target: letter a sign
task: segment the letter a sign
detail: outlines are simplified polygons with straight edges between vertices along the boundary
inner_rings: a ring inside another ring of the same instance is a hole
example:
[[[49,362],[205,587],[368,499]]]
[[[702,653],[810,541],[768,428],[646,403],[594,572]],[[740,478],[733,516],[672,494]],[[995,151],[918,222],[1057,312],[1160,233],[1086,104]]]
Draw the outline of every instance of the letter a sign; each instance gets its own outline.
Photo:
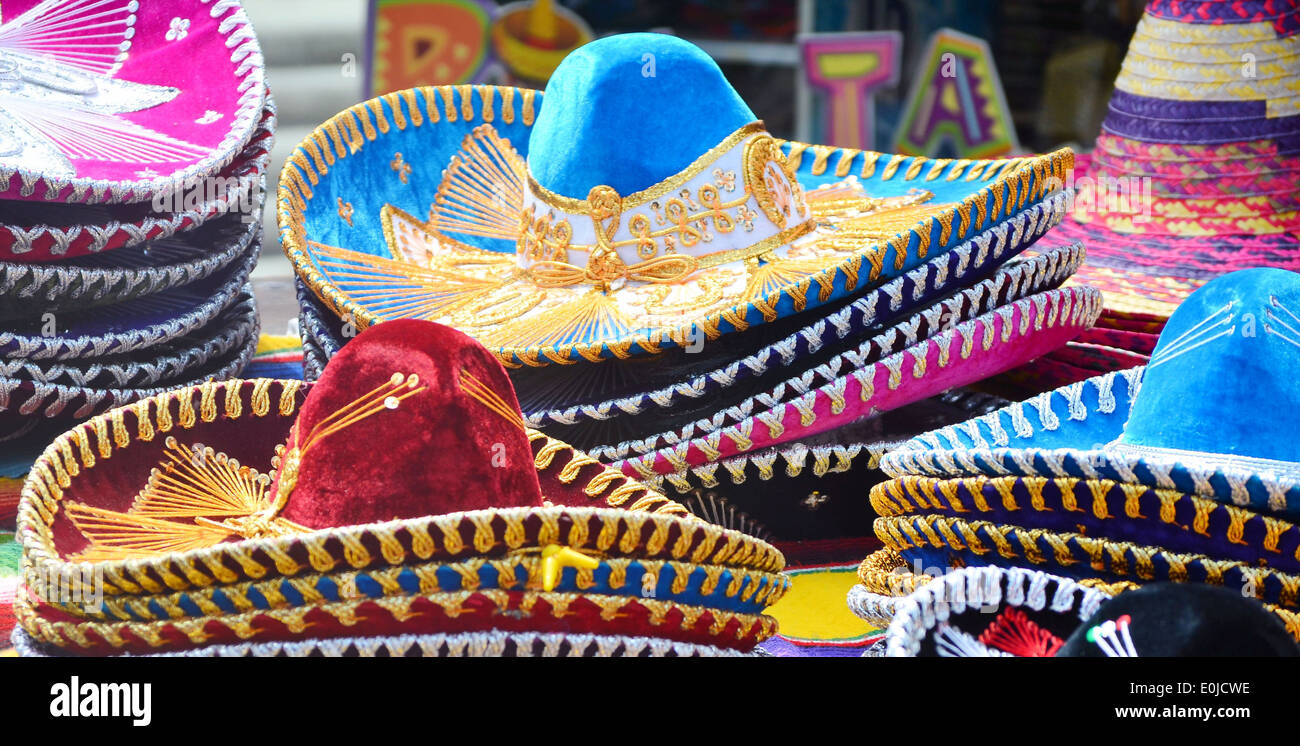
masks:
[[[1016,134],[989,46],[985,41],[950,29],[941,29],[932,36],[911,86],[907,102],[896,133],[894,149],[901,154],[937,157],[987,158],[1007,155],[1018,149]]]

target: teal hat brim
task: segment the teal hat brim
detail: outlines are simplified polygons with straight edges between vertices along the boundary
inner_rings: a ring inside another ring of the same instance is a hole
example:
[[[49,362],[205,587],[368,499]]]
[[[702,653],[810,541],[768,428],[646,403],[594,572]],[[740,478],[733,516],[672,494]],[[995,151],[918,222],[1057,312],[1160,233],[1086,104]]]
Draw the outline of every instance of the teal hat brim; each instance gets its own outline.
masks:
[[[1138,367],[1077,382],[966,422],[918,436],[882,459],[882,468],[892,476],[918,475],[942,477],[985,476],[1065,477],[1109,480],[1194,494],[1295,520],[1300,519],[1300,483],[1256,467],[1247,459],[1228,466],[1229,457],[1212,454],[1179,453],[1159,456],[1106,447],[1120,438],[1145,369]]]

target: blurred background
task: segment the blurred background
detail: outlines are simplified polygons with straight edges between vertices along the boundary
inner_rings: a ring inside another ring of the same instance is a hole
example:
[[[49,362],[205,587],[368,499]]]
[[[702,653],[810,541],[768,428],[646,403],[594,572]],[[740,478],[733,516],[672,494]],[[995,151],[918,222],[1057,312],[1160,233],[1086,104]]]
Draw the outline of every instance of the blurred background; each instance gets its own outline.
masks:
[[[1090,146],[1098,131],[1123,53],[1143,8],[1141,0],[526,0],[507,4],[486,0],[243,0],[261,42],[280,121],[271,173],[277,177],[286,157],[312,129],[342,109],[375,95],[410,86],[478,82],[544,87],[545,77],[567,50],[591,38],[628,31],[656,31],[688,38],[712,55],[753,110],[777,137],[834,145],[943,157],[983,157],[1045,151],[1060,145]],[[266,332],[281,333],[296,314],[289,266],[274,235],[267,235],[265,254],[254,275]],[[989,118],[962,128],[963,108],[977,108]],[[268,204],[267,232],[275,233],[273,207]],[[959,62],[954,73],[947,55]]]

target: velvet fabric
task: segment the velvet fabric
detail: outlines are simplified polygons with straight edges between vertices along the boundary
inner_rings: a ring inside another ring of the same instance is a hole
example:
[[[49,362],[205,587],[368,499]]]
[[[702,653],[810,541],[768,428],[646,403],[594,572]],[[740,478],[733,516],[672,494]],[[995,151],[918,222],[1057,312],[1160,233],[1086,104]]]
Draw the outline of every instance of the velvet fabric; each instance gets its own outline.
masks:
[[[593,41],[569,54],[556,69],[544,91],[548,105],[539,115],[530,137],[528,152],[529,171],[540,185],[563,196],[584,200],[591,188],[606,184],[622,195],[645,189],[678,173],[739,128],[757,119],[725,78],[717,65],[705,52],[689,42],[665,34],[635,33],[617,35]]]
[[[1105,604],[1088,620],[1072,633],[1058,652],[1057,657],[1107,657],[1102,648],[1087,639],[1089,630],[1108,621],[1114,621],[1125,615],[1129,616],[1129,633],[1136,653],[1141,657],[1300,657],[1300,648],[1277,616],[1269,612],[1258,602],[1230,589],[1200,585],[1169,583],[1155,583],[1117,596]]]
[[[1300,430],[1291,414],[1300,410],[1300,389],[1293,376],[1300,353],[1300,274],[1278,269],[1260,268],[1237,271],[1209,282],[1186,299],[1170,319],[1153,354],[1121,440],[1122,444],[1300,462]]]
[[[243,10],[235,6],[219,13],[207,0],[175,0],[141,3],[131,9],[127,0],[114,0],[52,18],[54,12],[38,0],[7,0],[3,8],[4,31],[9,35],[44,33],[92,41],[80,45],[79,56],[41,46],[34,51],[51,57],[51,73],[75,69],[96,76],[102,89],[105,78],[123,82],[139,93],[141,84],[176,93],[160,103],[137,110],[113,111],[110,104],[98,112],[156,132],[168,143],[186,143],[191,147],[178,147],[164,160],[143,162],[124,140],[112,140],[109,146],[92,152],[61,150],[74,168],[71,177],[86,185],[92,179],[115,183],[138,183],[148,181],[139,173],[147,168],[162,177],[180,174],[204,176],[225,165],[252,136],[264,103],[261,56]],[[10,163],[0,158],[0,194],[3,198],[42,201],[70,198],[78,202],[104,202],[103,191],[75,196],[71,187],[60,184],[55,192],[42,183],[26,194],[19,174],[8,175]],[[100,70],[101,58],[87,64],[88,58],[122,51],[115,66]],[[74,110],[60,121],[78,134],[84,129]],[[131,200],[149,199],[148,190],[137,190]],[[132,95],[126,106],[134,106],[148,97]],[[96,111],[94,101],[76,102]],[[235,47],[240,46],[240,58],[235,58]]]
[[[541,506],[542,496],[534,466],[533,453],[521,421],[514,423],[469,394],[460,377],[464,370],[501,398],[518,415],[518,405],[510,383],[500,364],[481,345],[449,327],[418,320],[395,320],[371,327],[347,344],[331,361],[304,401],[288,445],[302,444],[316,425],[395,376],[416,374],[424,390],[317,441],[302,456],[297,482],[280,516],[314,529],[409,518],[483,508]]]

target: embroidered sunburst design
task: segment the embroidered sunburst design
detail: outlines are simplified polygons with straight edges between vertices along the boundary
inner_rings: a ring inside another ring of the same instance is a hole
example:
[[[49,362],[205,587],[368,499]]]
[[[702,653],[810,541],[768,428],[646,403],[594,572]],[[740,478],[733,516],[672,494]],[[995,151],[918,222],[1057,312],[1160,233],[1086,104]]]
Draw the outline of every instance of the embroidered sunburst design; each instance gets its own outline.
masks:
[[[272,477],[199,443],[184,447],[172,435],[165,440],[164,460],[151,471],[150,477],[127,511],[121,512],[70,501],[63,507],[70,520],[88,542],[82,551],[68,558],[72,561],[108,561],[152,556],[212,546],[231,539],[278,537],[312,530],[279,516],[297,483],[302,458],[320,441],[370,416],[399,408],[401,402],[427,389],[415,375],[393,374],[392,378],[319,421],[303,436],[295,429],[281,461],[278,457],[279,478],[275,495],[269,494]]]
[[[135,83],[114,78],[127,56],[135,30],[137,0],[47,0],[0,26],[0,164],[53,176],[75,176],[72,159],[143,163],[163,163],[201,158],[211,150],[134,123],[121,115],[145,110],[174,99],[180,92],[175,88]]]
[[[88,541],[86,548],[70,559],[74,561],[107,561],[177,552],[210,546],[241,535],[239,521],[257,515],[270,507],[268,493],[270,477],[199,443],[187,448],[170,435],[166,440],[165,460],[156,468],[128,511],[120,512],[72,502],[64,506],[68,517]],[[307,530],[282,519],[276,519],[267,526],[276,529],[275,534]]]
[[[634,342],[652,353],[666,342],[692,336],[692,324],[713,314],[737,313],[736,306],[753,303],[769,321],[778,316],[772,297],[858,253],[865,255],[873,277],[882,270],[885,242],[951,205],[933,203],[933,194],[920,189],[894,197],[870,197],[854,176],[807,194],[808,210],[769,205],[785,222],[758,230],[763,217],[755,179],[740,180],[735,169],[703,171],[660,195],[662,185],[625,197],[606,186],[594,187],[586,198],[555,206],[535,198],[524,158],[488,123],[466,134],[445,172],[426,222],[388,204],[379,213],[390,257],[309,241],[315,264],[347,298],[380,319],[419,318],[447,324],[466,332],[491,349],[519,351],[519,360],[534,364],[573,362],[552,350],[572,349],[588,359],[599,359],[598,343],[618,357],[628,356]],[[513,243],[514,253],[478,248],[461,240],[465,235]],[[718,158],[755,158],[740,139],[730,151],[720,146]],[[804,204],[804,191],[793,184],[785,202]],[[764,157],[779,165],[779,149]],[[713,322],[704,322],[705,333],[714,337]],[[905,256],[894,258],[900,270]]]

